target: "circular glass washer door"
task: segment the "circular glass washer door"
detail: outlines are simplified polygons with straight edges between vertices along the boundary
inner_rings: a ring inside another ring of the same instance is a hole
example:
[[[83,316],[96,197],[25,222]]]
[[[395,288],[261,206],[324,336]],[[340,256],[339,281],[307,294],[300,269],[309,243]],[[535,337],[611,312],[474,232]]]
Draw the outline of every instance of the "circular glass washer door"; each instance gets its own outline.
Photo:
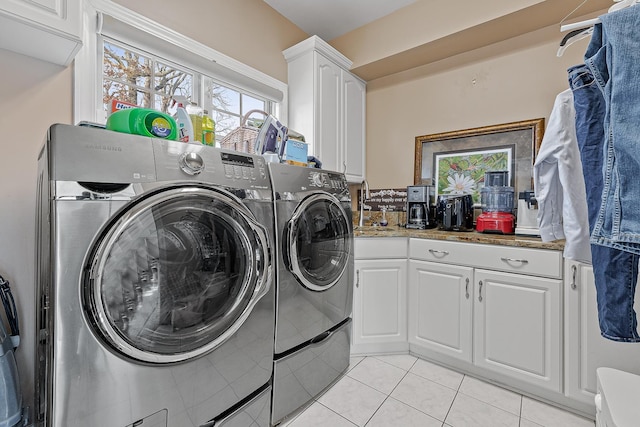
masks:
[[[349,225],[350,220],[338,200],[333,196],[327,193],[317,193],[303,199],[294,211],[287,227],[284,250],[289,270],[303,286],[313,291],[326,291],[335,285],[342,277],[348,265],[352,248],[352,238]]]
[[[237,331],[258,301],[267,291],[271,283],[271,262],[266,230],[236,197],[222,190],[189,186],[166,189],[140,199],[127,207],[100,237],[90,257],[83,292],[85,312],[100,336],[112,347],[125,356],[139,361],[153,363],[174,363],[200,356],[217,347]]]

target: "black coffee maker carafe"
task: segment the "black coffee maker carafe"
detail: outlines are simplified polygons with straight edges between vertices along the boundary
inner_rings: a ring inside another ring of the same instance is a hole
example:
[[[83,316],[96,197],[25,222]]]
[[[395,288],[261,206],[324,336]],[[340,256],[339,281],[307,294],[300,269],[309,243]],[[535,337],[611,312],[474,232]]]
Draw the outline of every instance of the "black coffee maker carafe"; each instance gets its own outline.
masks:
[[[435,218],[435,213],[433,207],[433,200],[434,198],[432,186],[407,186],[407,202],[406,211],[407,217],[406,228],[417,229],[435,228],[437,225]]]

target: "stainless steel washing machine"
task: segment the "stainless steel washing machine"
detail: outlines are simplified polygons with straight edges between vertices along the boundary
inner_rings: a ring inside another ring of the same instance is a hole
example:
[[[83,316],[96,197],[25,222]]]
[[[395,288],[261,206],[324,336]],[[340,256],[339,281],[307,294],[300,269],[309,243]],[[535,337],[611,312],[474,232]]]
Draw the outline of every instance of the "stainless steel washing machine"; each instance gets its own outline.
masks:
[[[274,163],[270,163],[269,168],[273,185],[276,227],[277,266],[276,329],[272,417],[272,424],[277,424],[284,418],[311,400],[340,376],[349,365],[354,262],[351,201],[345,176],[339,173]]]
[[[47,141],[39,156],[37,255],[37,325],[35,421],[51,427],[176,427],[269,425],[274,326],[273,231],[272,191],[264,158],[202,146],[69,125],[53,125],[49,131]]]

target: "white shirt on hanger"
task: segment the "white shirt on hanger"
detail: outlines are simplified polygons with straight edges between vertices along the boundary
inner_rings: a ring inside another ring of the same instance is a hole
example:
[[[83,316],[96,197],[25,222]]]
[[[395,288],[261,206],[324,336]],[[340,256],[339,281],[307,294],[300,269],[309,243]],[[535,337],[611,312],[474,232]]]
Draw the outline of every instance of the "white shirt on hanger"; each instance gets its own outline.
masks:
[[[575,111],[572,91],[568,89],[557,95],[534,166],[534,187],[538,204],[538,223],[542,241],[566,239],[563,257],[591,264],[588,216],[585,185],[575,127]]]

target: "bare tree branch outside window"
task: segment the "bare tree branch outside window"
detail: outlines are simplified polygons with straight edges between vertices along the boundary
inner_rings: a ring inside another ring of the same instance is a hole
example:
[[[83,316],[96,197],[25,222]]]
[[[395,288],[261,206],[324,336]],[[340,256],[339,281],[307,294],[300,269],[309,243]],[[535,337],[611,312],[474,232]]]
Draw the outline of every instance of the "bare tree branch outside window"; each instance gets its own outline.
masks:
[[[218,140],[240,125],[243,115],[254,108],[265,111],[268,103],[264,100],[220,84],[210,77],[168,63],[152,56],[137,52],[116,43],[105,40],[103,52],[103,107],[106,114],[110,114],[113,100],[122,101],[144,108],[152,108],[170,114],[176,113],[172,106],[172,98],[177,95],[183,96],[204,108],[215,122],[216,139]],[[200,100],[194,90],[195,78],[200,82],[200,87],[204,88],[204,99]]]

